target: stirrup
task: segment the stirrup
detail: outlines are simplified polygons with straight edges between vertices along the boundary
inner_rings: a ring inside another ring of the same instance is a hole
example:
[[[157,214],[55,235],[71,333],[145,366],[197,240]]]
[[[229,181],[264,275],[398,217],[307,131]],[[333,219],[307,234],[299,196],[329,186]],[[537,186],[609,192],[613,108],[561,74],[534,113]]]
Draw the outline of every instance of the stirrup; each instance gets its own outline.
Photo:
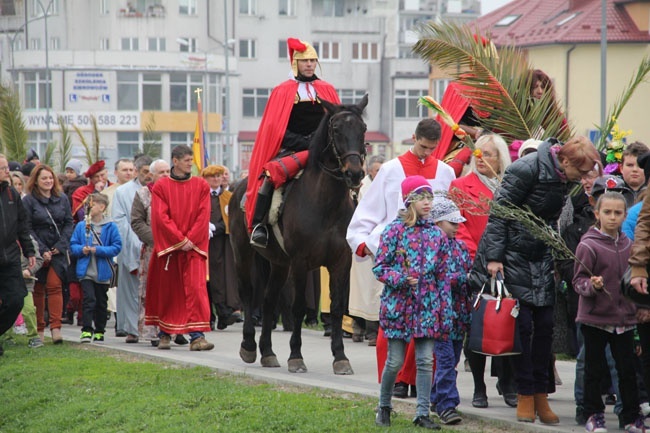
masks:
[[[267,228],[265,224],[260,223],[255,226],[252,231],[250,240],[250,244],[262,248],[266,248],[268,244],[268,232]]]

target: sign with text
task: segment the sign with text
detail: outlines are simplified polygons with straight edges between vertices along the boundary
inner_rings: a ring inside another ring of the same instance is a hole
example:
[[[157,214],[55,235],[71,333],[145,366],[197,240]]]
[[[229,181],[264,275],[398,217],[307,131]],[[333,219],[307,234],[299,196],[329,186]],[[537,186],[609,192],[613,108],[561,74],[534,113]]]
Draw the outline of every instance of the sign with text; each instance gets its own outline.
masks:
[[[97,126],[100,131],[140,131],[141,113],[136,111],[108,111],[95,113],[78,111],[50,111],[48,119],[46,111],[23,111],[23,117],[27,130],[32,131],[43,131],[47,130],[47,124],[49,119],[50,130],[59,130],[58,118],[61,117],[67,126],[72,129],[75,124],[80,130],[93,130],[91,116],[95,117],[97,121]]]
[[[115,94],[114,72],[108,71],[78,70],[80,71],[71,70],[64,73],[65,95],[66,99],[65,103],[65,107],[77,110],[109,110],[115,108],[113,99]]]

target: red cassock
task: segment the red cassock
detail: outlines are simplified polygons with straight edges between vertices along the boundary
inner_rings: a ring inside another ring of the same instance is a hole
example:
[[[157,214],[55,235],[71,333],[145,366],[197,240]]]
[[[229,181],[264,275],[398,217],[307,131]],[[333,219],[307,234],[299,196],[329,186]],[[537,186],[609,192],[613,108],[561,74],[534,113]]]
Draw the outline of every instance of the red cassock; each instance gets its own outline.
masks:
[[[465,222],[459,224],[459,228],[456,237],[464,242],[468,248],[472,261],[475,256],[479,242],[482,236],[488,221],[488,214],[483,215],[482,209],[485,205],[480,201],[485,198],[492,200],[493,194],[490,190],[479,178],[474,172],[451,182],[450,191],[457,188],[467,194],[472,201],[476,203],[480,203],[483,205],[474,209],[465,206],[461,207],[461,214],[466,218]]]
[[[172,334],[210,331],[210,307],[206,285],[208,272],[207,255],[209,238],[210,198],[210,189],[204,178],[194,177],[181,181],[166,177],[157,181],[152,191],[151,218],[152,231],[155,242],[149,268],[145,309],[145,324],[159,326],[162,331]],[[189,240],[194,244],[194,248],[186,252],[180,249]]]
[[[248,182],[246,194],[246,218],[249,231],[252,231],[252,220],[258,191],[263,181],[263,166],[278,154],[288,123],[298,89],[299,82],[291,79],[282,83],[273,89],[266,106],[257,134],[250,161]],[[340,104],[340,100],[333,86],[324,81],[317,79],[310,83],[316,90],[317,97],[335,104]]]

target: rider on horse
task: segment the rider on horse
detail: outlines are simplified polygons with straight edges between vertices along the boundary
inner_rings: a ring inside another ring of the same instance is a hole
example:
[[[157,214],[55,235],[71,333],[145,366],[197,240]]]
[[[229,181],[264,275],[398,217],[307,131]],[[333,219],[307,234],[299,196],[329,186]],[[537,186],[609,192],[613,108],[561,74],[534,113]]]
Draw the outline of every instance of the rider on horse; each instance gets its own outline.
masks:
[[[246,193],[246,219],[251,237],[251,244],[266,248],[268,241],[268,232],[265,221],[270,207],[274,188],[278,185],[269,179],[264,166],[279,153],[283,155],[308,150],[311,135],[317,128],[324,114],[324,110],[320,103],[320,98],[340,105],[340,100],[333,86],[317,77],[314,72],[318,61],[317,52],[309,43],[290,37],[287,42],[292,71],[292,77],[274,88],[267,103],[258,131],[250,162],[248,185]]]

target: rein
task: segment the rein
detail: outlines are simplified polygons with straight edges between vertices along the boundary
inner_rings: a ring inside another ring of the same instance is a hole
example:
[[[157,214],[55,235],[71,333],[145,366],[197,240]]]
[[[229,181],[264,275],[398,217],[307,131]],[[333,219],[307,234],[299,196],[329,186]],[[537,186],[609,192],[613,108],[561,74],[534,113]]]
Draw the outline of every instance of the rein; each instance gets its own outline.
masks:
[[[324,153],[330,146],[334,155],[338,163],[338,167],[332,168],[328,167],[319,161],[319,165],[325,173],[339,180],[344,180],[344,174],[343,176],[344,168],[343,161],[348,158],[354,156],[358,157],[363,165],[366,155],[365,148],[365,144],[363,152],[353,151],[349,151],[341,155],[340,151],[337,147],[334,139],[333,124],[335,117],[350,114],[359,117],[355,112],[345,110],[347,111],[342,111],[331,116],[328,122],[328,139],[327,146],[323,149],[321,153]]]

